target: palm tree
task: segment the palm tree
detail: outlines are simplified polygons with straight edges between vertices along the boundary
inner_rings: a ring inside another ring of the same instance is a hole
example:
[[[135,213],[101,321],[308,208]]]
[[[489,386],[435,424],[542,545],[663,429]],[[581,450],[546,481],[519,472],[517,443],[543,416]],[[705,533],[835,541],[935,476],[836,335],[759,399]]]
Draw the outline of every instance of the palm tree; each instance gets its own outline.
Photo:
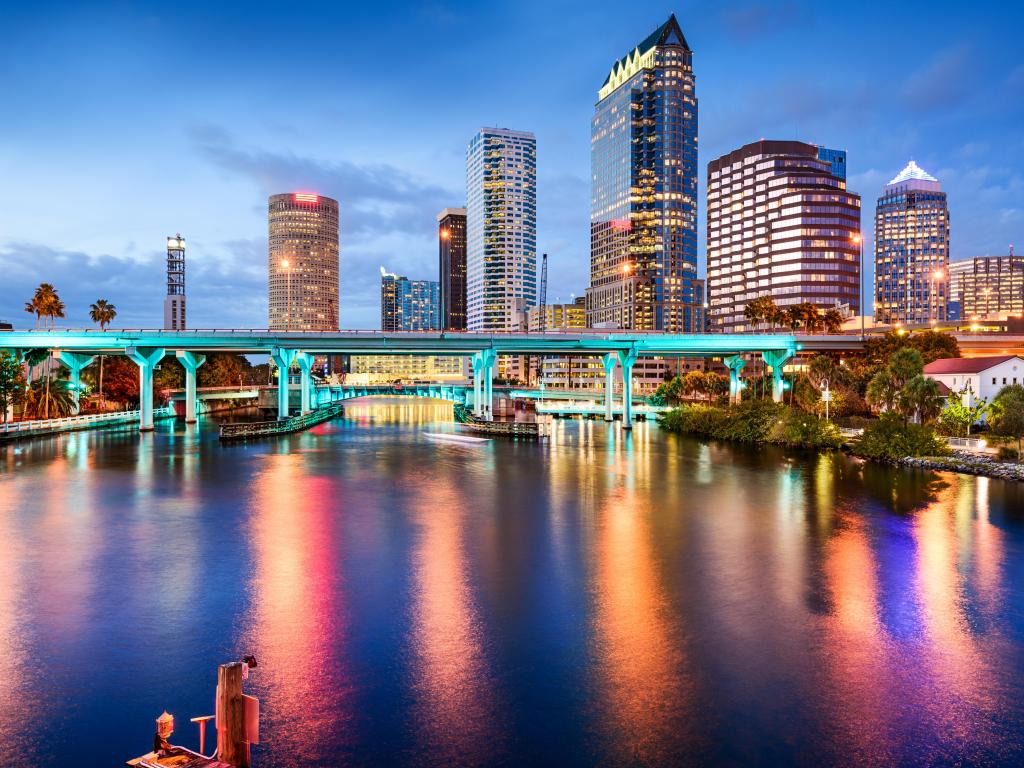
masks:
[[[916,422],[924,424],[936,418],[941,411],[942,402],[938,384],[935,380],[918,374],[906,383],[899,396],[899,407],[905,418],[913,417]]]
[[[54,328],[53,318],[58,317],[64,318],[65,306],[53,285],[48,283],[41,283],[36,290],[32,300],[26,304],[25,310],[37,314],[37,329],[40,318],[45,318],[49,320],[49,327]],[[49,418],[49,406],[51,401],[49,392],[52,354],[48,352],[47,356],[46,377],[45,382],[46,396],[44,400],[44,418]]]
[[[825,311],[822,320],[825,329],[828,334],[836,334],[840,333],[842,326],[845,321],[842,312],[835,308],[832,308]]]
[[[117,314],[116,307],[105,299],[99,299],[90,306],[90,317],[93,322],[99,324],[101,331],[104,331],[109,324],[114,320]],[[103,384],[104,356],[100,354],[99,391],[99,398],[102,407],[104,402],[103,395]]]

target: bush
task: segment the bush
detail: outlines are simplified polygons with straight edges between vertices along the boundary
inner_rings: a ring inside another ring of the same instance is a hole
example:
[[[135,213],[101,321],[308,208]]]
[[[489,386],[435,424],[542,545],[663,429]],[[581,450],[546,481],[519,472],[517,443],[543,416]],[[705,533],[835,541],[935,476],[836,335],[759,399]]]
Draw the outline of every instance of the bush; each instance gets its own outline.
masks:
[[[767,442],[774,426],[785,407],[770,400],[747,400],[727,410],[727,417],[714,437],[735,442],[754,443]]]
[[[843,444],[843,435],[835,424],[815,416],[790,409],[786,409],[781,418],[776,421],[769,436],[769,442],[795,447],[817,449],[837,449]]]
[[[997,453],[997,457],[999,461],[1015,462],[1019,460],[1019,454],[1016,448],[1008,446],[999,446]]]
[[[896,460],[908,457],[933,456],[944,456],[950,453],[949,445],[930,427],[914,424],[905,425],[898,414],[886,411],[877,422],[865,428],[863,434],[854,446],[854,453],[859,456],[875,459]]]

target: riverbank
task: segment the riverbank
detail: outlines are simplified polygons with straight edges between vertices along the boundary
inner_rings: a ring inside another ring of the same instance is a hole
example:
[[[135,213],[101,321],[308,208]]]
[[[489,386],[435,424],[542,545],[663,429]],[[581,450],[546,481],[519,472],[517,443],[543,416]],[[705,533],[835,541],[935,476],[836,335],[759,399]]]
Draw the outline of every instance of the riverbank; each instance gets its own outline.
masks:
[[[1024,482],[1024,464],[999,461],[990,456],[976,454],[964,451],[953,451],[950,456],[940,457],[908,457],[890,460],[866,459],[906,467],[945,471],[1011,481]]]

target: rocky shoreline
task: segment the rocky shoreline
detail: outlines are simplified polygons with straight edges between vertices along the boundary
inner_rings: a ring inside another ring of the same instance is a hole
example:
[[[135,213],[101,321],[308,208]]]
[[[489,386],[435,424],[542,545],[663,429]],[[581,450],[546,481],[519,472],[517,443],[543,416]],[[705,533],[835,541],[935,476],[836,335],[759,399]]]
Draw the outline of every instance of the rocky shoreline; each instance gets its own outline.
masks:
[[[943,471],[948,471],[1012,481],[1024,482],[1024,464],[999,461],[992,457],[961,451],[954,451],[949,457],[908,457],[892,462],[896,465]]]

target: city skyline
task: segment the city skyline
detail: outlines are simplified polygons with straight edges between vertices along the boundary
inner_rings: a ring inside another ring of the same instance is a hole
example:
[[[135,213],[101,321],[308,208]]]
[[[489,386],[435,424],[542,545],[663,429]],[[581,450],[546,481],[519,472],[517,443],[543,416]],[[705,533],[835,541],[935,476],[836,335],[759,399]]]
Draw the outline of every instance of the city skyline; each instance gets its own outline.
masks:
[[[400,107],[418,125],[417,140],[395,145],[390,128],[379,140],[371,134],[381,127],[351,111],[361,93],[355,65],[318,85],[344,104],[328,115],[301,86],[287,95],[274,87],[283,73],[247,83],[234,97],[214,70],[185,63],[170,73],[141,44],[183,25],[197,32],[183,44],[208,59],[216,33],[231,24],[237,8],[200,21],[188,5],[158,19],[121,15],[105,30],[103,13],[87,16],[68,10],[54,23],[21,8],[11,16],[15,42],[0,57],[23,82],[10,106],[0,157],[7,184],[0,186],[0,267],[10,276],[0,297],[0,318],[22,326],[21,306],[39,268],[52,270],[68,306],[68,325],[87,325],[86,307],[99,296],[118,303],[124,324],[159,326],[166,231],[189,233],[190,325],[261,326],[266,316],[266,243],[257,212],[269,193],[300,187],[339,199],[342,213],[342,327],[375,327],[378,315],[376,267],[383,260],[401,273],[432,274],[436,258],[436,210],[463,202],[459,193],[465,135],[488,123],[534,131],[538,141],[538,250],[551,253],[551,283],[584,290],[588,266],[589,118],[608,63],[675,11],[697,56],[701,108],[699,178],[711,158],[762,135],[772,139],[796,138],[849,151],[849,189],[870,201],[911,157],[942,179],[951,201],[953,259],[1004,251],[1024,224],[1020,137],[1008,130],[1020,118],[1024,71],[997,43],[1013,24],[987,25],[972,18],[894,10],[882,31],[864,23],[877,5],[845,13],[846,27],[832,28],[823,9],[748,5],[726,11],[651,2],[637,7],[624,21],[609,9],[595,9],[592,19],[565,10],[563,24],[579,25],[575,44],[519,66],[471,106],[455,105],[440,118],[424,98],[407,100]],[[386,27],[401,36],[444,30],[470,56],[507,38],[518,11],[469,9],[457,14],[440,6],[432,12],[406,8],[376,19],[358,12],[337,34],[354,41],[349,64],[367,47],[360,39]],[[836,59],[794,87],[790,79],[814,55],[857,40],[875,50],[899,47],[905,71],[888,72],[882,56],[859,71]],[[81,74],[70,71],[76,47],[137,31],[138,42],[117,46]],[[69,105],[68,121],[33,121],[47,107],[30,84],[42,76]],[[260,118],[250,129],[248,96],[271,97],[289,121]],[[29,68],[41,39],[58,41],[68,52]],[[439,54],[426,59],[421,76],[437,76],[455,66],[454,56]],[[195,99],[175,107],[182,120],[165,121],[176,88],[195,92]],[[255,78],[260,61],[228,44],[220,57],[249,62]],[[131,99],[141,82],[165,85],[151,101]],[[515,33],[543,39],[545,32],[518,24]],[[803,50],[790,54],[784,42],[796,38],[808,41]],[[703,275],[705,247],[702,222],[698,253]],[[699,223],[705,217],[706,191],[701,183]],[[93,98],[89,111],[74,108],[86,95]],[[750,57],[728,55],[737,42]],[[56,209],[61,225],[44,227]],[[76,140],[60,139],[70,124]],[[861,219],[870,244],[871,221]],[[130,60],[147,64],[128,73]],[[229,306],[217,299],[231,289]]]

